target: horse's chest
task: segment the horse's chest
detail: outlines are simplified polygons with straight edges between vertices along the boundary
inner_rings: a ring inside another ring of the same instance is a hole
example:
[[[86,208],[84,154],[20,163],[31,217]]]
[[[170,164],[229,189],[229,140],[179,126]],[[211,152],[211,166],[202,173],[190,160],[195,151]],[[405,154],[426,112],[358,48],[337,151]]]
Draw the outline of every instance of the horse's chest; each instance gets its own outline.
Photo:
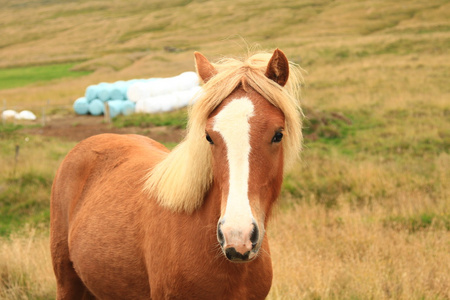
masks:
[[[253,268],[249,265],[234,266],[230,270],[222,265],[232,263],[227,261],[220,263],[215,258],[208,258],[208,263],[205,261],[197,263],[195,259],[191,259],[190,263],[180,263],[177,265],[168,266],[154,270],[149,270],[150,287],[151,291],[152,299],[264,299],[267,295],[270,289],[272,276],[271,267],[268,269],[265,264],[254,262]],[[234,267],[242,267],[241,270]]]
[[[249,295],[251,294],[249,290],[250,286],[248,286],[244,283],[240,283],[236,285],[230,285],[229,282],[218,280],[211,280],[211,277],[200,277],[193,280],[189,280],[183,276],[182,278],[175,276],[163,283],[151,285],[151,291],[152,299],[250,299]],[[265,299],[261,297],[257,299]]]

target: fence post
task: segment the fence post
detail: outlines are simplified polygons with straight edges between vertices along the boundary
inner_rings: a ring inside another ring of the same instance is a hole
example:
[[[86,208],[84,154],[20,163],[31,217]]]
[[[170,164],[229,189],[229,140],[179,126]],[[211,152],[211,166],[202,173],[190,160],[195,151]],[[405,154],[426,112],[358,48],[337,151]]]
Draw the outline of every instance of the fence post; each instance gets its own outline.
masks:
[[[17,144],[16,143],[15,150],[15,157],[14,164],[13,175],[15,178],[17,166],[18,162],[19,154],[20,146]]]
[[[41,123],[42,127],[44,127],[46,122],[45,117],[45,106],[42,107],[41,119]]]
[[[46,125],[46,111],[49,105],[50,101],[51,100],[47,100],[46,104],[42,107],[42,111],[41,122],[43,123],[41,123],[43,127]]]
[[[3,99],[3,103],[2,114],[2,124],[4,127],[5,123],[6,119],[5,121],[4,111],[6,111],[6,101],[7,100]]]
[[[109,106],[108,101],[105,101],[104,104],[104,121],[109,124],[110,122],[111,124],[110,110]]]

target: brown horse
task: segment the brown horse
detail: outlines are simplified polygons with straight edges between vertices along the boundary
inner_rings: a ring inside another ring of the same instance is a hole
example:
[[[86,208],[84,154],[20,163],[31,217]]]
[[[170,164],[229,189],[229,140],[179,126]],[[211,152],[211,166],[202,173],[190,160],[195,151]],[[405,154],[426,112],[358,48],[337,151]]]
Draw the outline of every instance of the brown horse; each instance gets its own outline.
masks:
[[[60,166],[53,184],[51,202],[51,252],[57,283],[57,299],[97,298],[102,299],[264,299],[270,290],[272,278],[272,267],[268,241],[265,231],[272,208],[280,192],[284,170],[297,158],[301,145],[301,111],[297,100],[300,76],[299,68],[288,61],[278,48],[272,55],[265,53],[256,54],[244,61],[226,59],[212,65],[201,53],[195,53],[197,72],[205,84],[202,92],[191,109],[186,138],[171,152],[157,142],[143,136],[105,134],[92,137],[81,142],[69,153]]]

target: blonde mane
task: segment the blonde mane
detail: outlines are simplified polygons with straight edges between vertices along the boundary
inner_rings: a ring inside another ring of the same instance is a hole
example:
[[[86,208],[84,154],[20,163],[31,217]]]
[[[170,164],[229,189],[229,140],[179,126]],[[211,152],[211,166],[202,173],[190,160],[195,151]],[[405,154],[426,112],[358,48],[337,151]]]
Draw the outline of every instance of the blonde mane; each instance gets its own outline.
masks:
[[[285,135],[282,142],[284,149],[284,171],[288,169],[298,157],[302,143],[301,121],[302,115],[299,101],[301,77],[300,69],[297,65],[290,63],[289,79],[284,88],[265,76],[266,67],[272,55],[271,53],[258,53],[243,61],[235,59],[224,59],[213,65],[219,72],[205,84],[201,93],[195,104],[190,109],[186,136],[182,142],[148,173],[144,186],[144,190],[157,198],[160,204],[174,211],[191,213],[203,203],[205,194],[209,189],[213,181],[212,170],[212,159],[210,151],[210,146],[205,140],[205,128],[208,117],[216,107],[238,87],[243,81],[284,113],[285,117]]]

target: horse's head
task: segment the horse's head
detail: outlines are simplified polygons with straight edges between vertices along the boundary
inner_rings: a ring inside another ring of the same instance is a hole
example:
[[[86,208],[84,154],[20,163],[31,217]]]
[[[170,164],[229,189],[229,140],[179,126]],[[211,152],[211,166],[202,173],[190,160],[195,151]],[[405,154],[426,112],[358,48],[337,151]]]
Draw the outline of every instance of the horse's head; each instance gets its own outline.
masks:
[[[270,213],[273,205],[280,192],[283,174],[283,137],[285,133],[285,116],[281,110],[273,105],[252,87],[243,80],[234,91],[221,102],[208,117],[205,130],[205,142],[210,144],[212,156],[212,169],[215,185],[219,186],[220,194],[221,212],[217,227],[217,238],[223,252],[228,259],[235,262],[251,261],[256,257],[263,241],[267,217]],[[268,63],[265,73],[267,80],[271,80],[281,88],[286,84],[289,74],[289,64],[285,56],[280,50],[276,50]],[[196,62],[199,75],[205,83],[215,76],[218,71],[203,55],[196,53]]]

